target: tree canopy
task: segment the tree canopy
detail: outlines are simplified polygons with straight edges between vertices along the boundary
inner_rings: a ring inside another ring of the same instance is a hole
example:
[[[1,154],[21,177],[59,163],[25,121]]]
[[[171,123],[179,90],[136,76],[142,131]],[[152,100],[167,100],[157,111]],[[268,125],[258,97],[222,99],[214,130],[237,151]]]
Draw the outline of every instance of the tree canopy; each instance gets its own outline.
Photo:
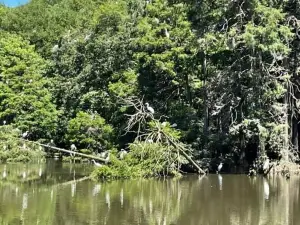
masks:
[[[205,0],[198,2],[186,0],[153,0],[149,1],[139,0],[104,1],[92,0],[33,0],[26,5],[15,8],[0,7],[0,36],[0,119],[14,124],[22,130],[29,129],[32,133],[32,139],[46,138],[53,139],[62,147],[74,144],[98,153],[109,149],[129,147],[145,140],[144,136],[152,129],[149,122],[167,123],[171,128],[181,132],[180,141],[190,150],[188,155],[205,167],[215,170],[217,163],[224,162],[228,170],[236,166],[246,169],[267,157],[275,161],[299,162],[299,65],[299,4],[296,0],[274,1],[257,0],[241,1]],[[135,113],[139,110],[137,98],[145,105],[147,101],[155,110],[154,115]],[[129,118],[139,118],[142,124],[133,123],[128,131]]]

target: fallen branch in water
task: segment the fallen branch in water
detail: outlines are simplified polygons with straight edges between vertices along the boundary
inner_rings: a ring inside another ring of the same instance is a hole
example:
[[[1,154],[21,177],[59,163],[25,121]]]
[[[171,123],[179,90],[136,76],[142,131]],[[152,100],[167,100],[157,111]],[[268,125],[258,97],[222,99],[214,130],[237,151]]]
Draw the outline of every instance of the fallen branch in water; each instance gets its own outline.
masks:
[[[192,161],[192,158],[186,154],[185,150],[180,146],[178,145],[174,142],[168,137],[166,135],[166,137],[171,144],[174,148],[179,149],[180,153],[191,163],[197,168],[199,174],[206,174],[204,170],[202,169],[201,168],[193,159]]]
[[[272,163],[269,168],[265,171],[263,173],[264,176],[267,176],[270,172],[274,165],[274,163]]]
[[[74,154],[84,157],[93,159],[106,163],[106,160],[102,158],[92,155],[90,155],[82,153],[69,150],[65,149],[52,146],[44,144],[41,144],[41,143],[28,140],[24,140],[24,141],[36,144],[46,148],[54,149],[55,150],[67,153]]]

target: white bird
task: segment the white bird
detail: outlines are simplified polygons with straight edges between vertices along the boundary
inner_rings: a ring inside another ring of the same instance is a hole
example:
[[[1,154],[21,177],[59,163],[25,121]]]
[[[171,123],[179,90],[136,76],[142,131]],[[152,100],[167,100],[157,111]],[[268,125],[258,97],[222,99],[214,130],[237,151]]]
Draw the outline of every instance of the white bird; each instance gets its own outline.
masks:
[[[6,125],[6,120],[4,120],[3,123],[3,125]]]
[[[97,163],[93,158],[92,161],[93,162],[95,166],[100,167],[104,166],[103,165],[99,163]]]
[[[77,151],[77,149],[75,145],[76,144],[71,144],[70,148],[72,152],[73,151]],[[73,158],[75,155],[75,153],[70,153],[70,154]]]
[[[167,123],[165,120],[162,124],[163,128],[164,127],[168,124]]]
[[[54,140],[52,138],[48,144],[50,146],[55,146]]]
[[[91,37],[91,34],[87,34],[84,39],[84,41],[88,41]]]
[[[267,158],[264,163],[263,166],[264,173],[269,167],[269,159]]]
[[[220,172],[223,166],[223,163],[221,162],[218,167],[217,173]]]
[[[78,148],[74,145],[76,144],[71,144],[70,148],[72,151],[76,151],[77,149]]]
[[[150,113],[154,114],[155,111],[154,110],[150,105],[149,107],[149,103],[145,103],[147,109]]]
[[[165,28],[164,27],[164,32],[166,37],[169,38],[170,36],[170,35],[167,29]]]
[[[124,157],[127,156],[125,155],[129,153],[126,151],[127,150],[121,149],[120,155],[120,159],[124,159]]]
[[[151,139],[147,139],[146,142],[151,143],[153,143],[153,140]]]
[[[108,152],[101,152],[100,155],[101,158],[105,158],[107,153]]]
[[[171,125],[172,128],[177,127],[177,124],[175,123]]]
[[[110,160],[110,153],[108,153],[108,155],[105,159],[105,163],[108,163]]]
[[[23,133],[22,136],[24,139],[28,137],[29,131],[27,131]]]
[[[58,45],[54,45],[52,49],[52,53],[54,53],[58,51],[59,47]]]
[[[158,18],[154,18],[154,20],[158,25],[159,23],[160,22]]]
[[[40,166],[39,171],[39,175],[41,178],[42,174],[42,168]]]

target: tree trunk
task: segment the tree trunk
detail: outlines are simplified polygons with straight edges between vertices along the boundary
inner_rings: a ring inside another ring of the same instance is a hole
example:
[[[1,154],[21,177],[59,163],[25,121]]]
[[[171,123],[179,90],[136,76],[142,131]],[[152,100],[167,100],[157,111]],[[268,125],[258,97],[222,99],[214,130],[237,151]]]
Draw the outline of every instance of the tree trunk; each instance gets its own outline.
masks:
[[[209,122],[208,102],[207,100],[208,96],[206,84],[206,74],[207,70],[206,65],[207,67],[206,56],[204,52],[203,54],[202,71],[203,80],[204,84],[204,117],[203,115],[204,121],[203,120],[204,124],[203,131],[204,139],[204,143],[206,146],[207,142]]]
[[[289,91],[287,91],[286,95],[285,93],[284,106],[284,112],[283,119],[284,129],[282,138],[283,138],[282,142],[283,144],[281,150],[282,160],[285,161],[289,161],[289,117],[288,119],[289,106],[288,104],[290,96]],[[289,90],[288,83],[286,86],[286,90]]]

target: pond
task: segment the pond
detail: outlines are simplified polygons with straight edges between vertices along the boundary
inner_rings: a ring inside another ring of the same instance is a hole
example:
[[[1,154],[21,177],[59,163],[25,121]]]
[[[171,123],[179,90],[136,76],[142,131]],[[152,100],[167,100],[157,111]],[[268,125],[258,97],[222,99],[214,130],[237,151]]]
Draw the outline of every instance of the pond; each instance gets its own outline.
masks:
[[[118,225],[202,225],[225,225],[268,224],[277,225],[299,224],[300,218],[300,177],[292,177],[288,180],[281,177],[264,178],[259,176],[251,178],[245,175],[218,175],[214,174],[202,177],[195,175],[189,175],[180,179],[123,180],[108,182],[94,182],[83,178],[93,170],[92,165],[63,163],[56,161],[49,161],[44,164],[14,164],[0,165],[0,225],[28,224],[55,225],[86,225],[95,224]]]

